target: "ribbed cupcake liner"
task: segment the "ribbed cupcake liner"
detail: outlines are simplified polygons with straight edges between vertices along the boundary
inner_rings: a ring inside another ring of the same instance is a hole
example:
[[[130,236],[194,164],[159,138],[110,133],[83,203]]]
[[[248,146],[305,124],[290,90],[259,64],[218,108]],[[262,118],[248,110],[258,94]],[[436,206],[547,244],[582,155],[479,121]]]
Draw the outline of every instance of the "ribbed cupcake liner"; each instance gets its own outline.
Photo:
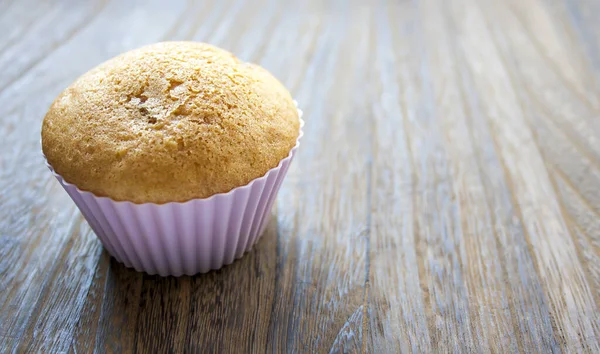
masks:
[[[139,271],[164,276],[171,275],[176,276],[203,273],[220,268],[243,256],[257,241],[266,227],[278,191],[299,146],[299,141],[303,134],[301,129],[297,142],[287,157],[263,176],[226,193],[217,194],[205,199],[196,199],[181,203],[155,204],[151,203],[137,204],[125,201],[115,201],[109,198],[97,196],[90,192],[81,190],[74,185],[67,182],[46,162],[52,172],[76,204],[108,252],[120,262]],[[301,128],[304,123],[301,118]],[[300,118],[303,113],[299,110]]]

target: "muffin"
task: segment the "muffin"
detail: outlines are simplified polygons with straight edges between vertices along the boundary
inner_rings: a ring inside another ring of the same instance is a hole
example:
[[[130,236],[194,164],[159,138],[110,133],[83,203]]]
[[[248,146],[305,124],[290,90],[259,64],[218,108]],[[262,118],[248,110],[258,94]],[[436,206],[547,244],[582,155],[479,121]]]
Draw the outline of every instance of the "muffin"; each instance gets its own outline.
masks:
[[[136,49],[109,60],[80,77],[55,99],[42,124],[42,149],[48,165],[73,199],[109,252],[118,260],[135,269],[153,274],[170,275],[192,274],[219,268],[239,257],[254,244],[264,229],[279,187],[296,150],[301,133],[300,113],[289,93],[279,81],[259,66],[241,61],[228,52],[207,44],[190,42],[164,42]]]

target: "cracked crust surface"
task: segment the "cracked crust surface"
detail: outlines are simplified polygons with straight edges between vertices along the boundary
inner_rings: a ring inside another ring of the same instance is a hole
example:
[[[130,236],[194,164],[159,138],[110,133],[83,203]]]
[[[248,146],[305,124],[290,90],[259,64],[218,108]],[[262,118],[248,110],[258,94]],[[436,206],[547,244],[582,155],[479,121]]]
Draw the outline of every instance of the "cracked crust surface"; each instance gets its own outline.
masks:
[[[45,117],[42,126],[42,147],[47,160],[66,181],[100,196],[137,203],[181,202],[228,191],[263,175],[286,157],[295,144],[299,131],[298,114],[290,94],[277,79],[261,67],[240,61],[228,52],[206,44],[190,42],[164,42],[140,48],[111,59],[83,75],[56,98]]]

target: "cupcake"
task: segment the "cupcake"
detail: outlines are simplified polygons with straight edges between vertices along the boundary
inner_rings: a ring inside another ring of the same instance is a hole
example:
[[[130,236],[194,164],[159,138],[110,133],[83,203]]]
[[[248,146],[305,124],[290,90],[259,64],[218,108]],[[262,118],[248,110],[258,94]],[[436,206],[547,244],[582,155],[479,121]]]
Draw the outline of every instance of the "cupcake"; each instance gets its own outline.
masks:
[[[219,268],[240,257],[255,244],[267,224],[273,202],[297,148],[301,134],[301,114],[286,88],[267,71],[256,65],[243,62],[228,52],[207,44],[190,42],[164,42],[136,49],[109,60],[80,77],[55,99],[42,124],[42,149],[48,166],[74,201],[109,253],[125,265],[152,274],[169,275],[196,274]]]

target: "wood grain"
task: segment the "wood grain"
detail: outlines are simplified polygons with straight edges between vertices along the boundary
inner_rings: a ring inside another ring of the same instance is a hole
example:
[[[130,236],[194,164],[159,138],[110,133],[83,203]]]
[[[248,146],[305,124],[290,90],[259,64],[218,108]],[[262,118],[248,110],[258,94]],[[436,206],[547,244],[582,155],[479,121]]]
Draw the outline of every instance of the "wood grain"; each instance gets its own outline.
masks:
[[[409,352],[600,352],[600,28],[596,19],[600,4],[592,0],[548,0],[274,1],[152,1],[124,3],[112,0],[76,1],[0,0],[0,91],[0,352],[203,352],[386,353]],[[40,122],[53,98],[75,78],[106,59],[130,49],[161,40],[199,40],[221,46],[272,71],[291,91],[306,115],[305,139],[281,191],[267,230],[253,251],[223,270],[193,277],[165,278],[137,273],[111,259],[73,204],[43,165],[39,143]]]

